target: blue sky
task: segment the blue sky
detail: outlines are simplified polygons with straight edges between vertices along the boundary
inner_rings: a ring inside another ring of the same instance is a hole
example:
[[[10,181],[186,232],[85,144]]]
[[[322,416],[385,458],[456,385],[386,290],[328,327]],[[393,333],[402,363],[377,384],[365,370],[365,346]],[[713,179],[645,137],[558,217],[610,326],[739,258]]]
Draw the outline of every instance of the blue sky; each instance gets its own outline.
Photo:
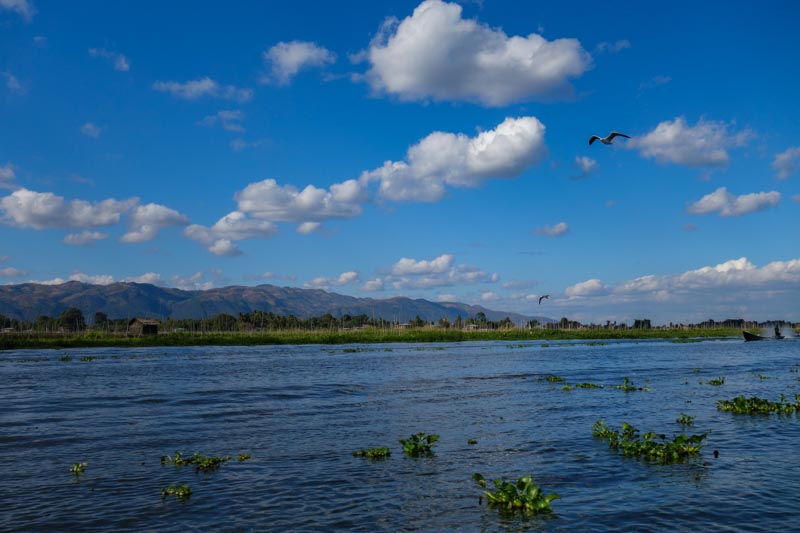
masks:
[[[673,2],[656,9],[639,2],[526,3],[492,0],[480,2],[359,2],[292,4],[277,2],[74,2],[0,0],[0,283],[140,281],[189,289],[269,283],[381,298],[398,295],[481,304],[489,308],[589,321],[651,319],[659,323],[731,318],[800,320],[800,107],[797,100],[800,7],[794,2]],[[605,135],[614,129],[633,136],[607,145],[586,142],[591,134]]]

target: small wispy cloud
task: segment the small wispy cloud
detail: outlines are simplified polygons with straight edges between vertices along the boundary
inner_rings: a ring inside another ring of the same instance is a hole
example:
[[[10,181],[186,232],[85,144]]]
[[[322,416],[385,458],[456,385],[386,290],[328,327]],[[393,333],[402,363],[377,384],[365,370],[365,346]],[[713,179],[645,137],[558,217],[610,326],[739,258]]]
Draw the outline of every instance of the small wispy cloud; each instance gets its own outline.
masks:
[[[546,225],[532,230],[532,234],[542,235],[552,237],[559,237],[565,235],[569,230],[569,225],[565,222],[561,222],[551,226]]]
[[[108,234],[100,232],[96,232],[85,230],[79,233],[68,234],[64,237],[63,242],[69,245],[84,246],[108,238]]]
[[[91,138],[98,139],[104,129],[90,122],[87,122],[81,126],[80,130],[82,134]]]
[[[293,77],[302,70],[314,67],[321,68],[336,61],[336,54],[327,49],[312,42],[300,41],[293,41],[289,42],[280,42],[263,53],[264,62],[270,69],[270,73],[263,76],[260,81],[264,83],[275,83],[279,85],[286,85],[290,83]]]
[[[241,123],[244,119],[244,113],[240,110],[221,110],[214,114],[205,116],[204,118],[197,122],[197,125],[208,126],[213,126],[220,123],[224,130],[239,132],[244,132],[245,130]]]
[[[21,16],[26,22],[30,22],[37,11],[36,10],[33,4],[30,0],[0,0],[0,8],[14,12]]]
[[[25,90],[19,81],[14,75],[9,72],[0,72],[0,76],[5,77],[5,85],[7,89],[11,92],[19,94],[24,94]]]
[[[661,75],[657,75],[652,78],[644,82],[640,83],[639,90],[645,90],[650,89],[670,83],[673,79],[669,76]]]
[[[128,58],[123,54],[103,48],[88,48],[89,56],[102,58],[108,60],[116,71],[126,72],[130,70],[130,63]]]
[[[166,81],[157,81],[151,86],[154,90],[171,94],[175,97],[186,100],[196,100],[201,98],[208,97],[235,101],[243,103],[252,99],[253,93],[252,89],[238,88],[232,85],[222,85],[207,76],[199,79],[184,82]]]
[[[577,180],[582,179],[589,176],[597,167],[597,161],[593,159],[586,156],[575,156],[575,164],[577,168],[578,172],[576,175],[571,176],[571,180]]]
[[[237,138],[230,141],[229,145],[231,149],[237,152],[240,152],[246,149],[255,148],[262,148],[267,147],[271,145],[271,140],[266,138],[257,139],[253,140],[246,140],[242,138]]]
[[[627,40],[623,39],[622,40],[618,40],[612,43],[610,42],[602,42],[598,44],[595,48],[594,53],[618,53],[623,50],[631,47],[631,43]]]

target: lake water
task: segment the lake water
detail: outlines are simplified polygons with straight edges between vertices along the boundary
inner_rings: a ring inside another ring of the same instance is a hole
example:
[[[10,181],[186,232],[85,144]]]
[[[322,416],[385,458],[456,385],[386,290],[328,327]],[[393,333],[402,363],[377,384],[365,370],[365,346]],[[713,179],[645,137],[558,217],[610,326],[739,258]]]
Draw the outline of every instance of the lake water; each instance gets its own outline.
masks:
[[[535,528],[546,530],[788,531],[800,525],[800,416],[739,416],[718,411],[715,402],[742,394],[774,400],[800,392],[800,340],[747,343],[737,340],[716,340],[685,344],[664,341],[589,343],[581,342],[481,343],[116,349],[0,352],[0,530],[159,530],[391,531],[404,530],[514,531]],[[617,429],[624,420],[643,430],[674,435],[684,428],[675,421],[682,412],[696,417],[689,433],[709,433],[701,455],[684,464],[660,465],[620,456],[590,434],[593,423],[601,418]],[[471,478],[473,472],[510,481],[530,473],[546,492],[557,492],[552,518],[505,516],[479,502],[480,491]],[[160,463],[161,456],[177,451],[235,457],[216,471],[207,474]],[[404,457],[398,440],[420,431],[440,434],[433,457]],[[541,378],[551,373],[565,377],[568,383],[593,382],[607,388],[566,390]],[[391,448],[392,456],[379,462],[351,456],[355,449],[382,446]],[[161,490],[172,483],[188,484],[194,494],[186,501],[161,497]],[[627,392],[611,388],[626,377],[651,390]],[[73,462],[89,462],[79,479],[69,472]],[[699,383],[724,376],[722,387]],[[246,462],[235,461],[239,452],[252,454]]]

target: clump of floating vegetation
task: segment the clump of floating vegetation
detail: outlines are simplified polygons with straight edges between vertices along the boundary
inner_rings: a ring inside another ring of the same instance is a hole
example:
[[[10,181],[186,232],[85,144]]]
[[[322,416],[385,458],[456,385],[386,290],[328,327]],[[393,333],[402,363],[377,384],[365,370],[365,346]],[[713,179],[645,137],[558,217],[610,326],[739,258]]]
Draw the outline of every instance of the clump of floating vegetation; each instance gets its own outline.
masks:
[[[696,416],[691,416],[684,413],[681,413],[681,414],[676,420],[677,423],[688,426],[691,426]]]
[[[719,386],[723,385],[725,381],[724,377],[719,377],[719,378],[706,381],[706,384],[715,386]]]
[[[630,379],[628,377],[624,377],[623,384],[619,385],[615,385],[614,388],[617,389],[622,390],[626,392],[639,391],[647,391],[650,389],[646,386],[642,387],[636,387],[635,383]]]
[[[557,375],[550,374],[539,378],[536,380],[541,381],[543,380],[552,383],[556,383],[565,382],[566,380],[565,378]]]
[[[422,455],[432,455],[433,453],[431,447],[439,438],[439,434],[425,434],[424,432],[420,432],[412,435],[407,439],[402,439],[399,441],[403,447],[405,453],[410,456],[414,457],[418,457]]]
[[[534,484],[530,475],[519,478],[516,483],[508,482],[501,479],[493,481],[496,491],[486,490],[486,481],[480,473],[474,473],[472,477],[483,490],[482,492],[487,496],[488,505],[510,513],[519,512],[525,514],[543,514],[552,513],[551,501],[560,497],[555,493],[545,495],[539,486]]]
[[[382,459],[390,456],[391,452],[389,448],[385,447],[381,447],[377,448],[361,449],[353,452],[352,455],[356,457],[364,457],[370,459]]]
[[[251,458],[251,454],[247,453],[242,453],[237,456],[237,460],[241,462],[244,461],[245,461]]]
[[[688,435],[680,434],[674,437],[672,441],[666,440],[666,435],[649,432],[640,435],[639,430],[623,421],[621,431],[614,430],[605,424],[603,420],[597,420],[592,429],[593,435],[607,441],[610,447],[621,452],[623,456],[638,457],[664,463],[675,463],[697,454],[703,446],[702,442],[707,434]]]
[[[770,377],[759,373],[754,373],[755,377],[756,377],[761,380],[765,380],[770,379]]]
[[[342,353],[356,353],[368,351],[367,349],[363,348],[344,348]]]
[[[475,439],[468,439],[467,444],[469,445],[473,445],[477,444],[477,440]]]
[[[755,396],[748,398],[742,395],[736,397],[731,400],[719,400],[717,403],[717,408],[722,411],[731,412],[737,414],[756,414],[785,413],[787,414],[800,412],[800,394],[794,394],[795,402],[791,403],[787,401],[785,395],[781,393],[779,402],[774,402],[761,398]]]
[[[192,492],[188,485],[183,485],[171,484],[166,488],[162,490],[162,499],[166,499],[169,495],[173,495],[179,499],[187,499],[191,496]]]
[[[562,388],[560,389],[568,392],[572,390],[573,386],[568,384],[565,385],[561,387]]]
[[[64,355],[59,358],[60,363],[61,362],[70,362],[72,361],[72,357],[69,355]]]
[[[82,362],[90,362],[94,360],[95,358],[94,356],[90,356],[86,355],[88,356],[83,356],[78,359]]]
[[[579,383],[573,386],[576,388],[589,389],[602,389],[605,387],[602,385],[586,382],[583,383]]]
[[[607,342],[597,341],[591,341],[586,343],[586,346],[604,346],[608,344]]]
[[[88,462],[81,462],[79,463],[74,463],[72,467],[70,469],[70,473],[71,473],[77,477],[84,473],[86,466],[88,466]]]
[[[194,466],[196,471],[208,472],[219,469],[220,466],[232,458],[229,456],[204,456],[196,452],[191,456],[187,457],[183,456],[182,452],[176,451],[174,457],[167,455],[161,457],[161,464],[166,464],[171,463],[177,466]]]

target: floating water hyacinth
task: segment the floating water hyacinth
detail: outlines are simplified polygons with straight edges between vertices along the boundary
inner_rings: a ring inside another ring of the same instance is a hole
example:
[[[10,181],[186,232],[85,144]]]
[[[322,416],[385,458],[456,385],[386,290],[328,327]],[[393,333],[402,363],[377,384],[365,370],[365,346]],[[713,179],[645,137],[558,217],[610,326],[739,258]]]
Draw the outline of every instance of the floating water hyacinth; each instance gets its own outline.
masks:
[[[399,441],[403,447],[405,453],[410,456],[414,457],[418,457],[422,455],[432,455],[433,453],[431,447],[439,439],[439,435],[435,434],[426,434],[423,432],[419,432],[419,433],[412,435],[407,439],[402,439]]]
[[[507,482],[501,479],[493,481],[496,491],[486,490],[486,481],[480,473],[474,473],[472,477],[483,490],[482,492],[487,496],[488,505],[497,508],[502,511],[529,514],[552,513],[551,501],[561,497],[555,493],[545,495],[539,486],[534,484],[530,475],[521,477],[515,483]]]
[[[639,436],[639,430],[623,421],[621,431],[614,430],[605,424],[604,420],[597,420],[592,429],[593,436],[606,440],[611,448],[620,451],[623,456],[637,457],[664,463],[675,463],[697,454],[703,446],[702,442],[708,434],[688,435],[681,434],[674,437],[672,441],[666,440],[666,435],[649,432]]]
[[[187,499],[191,496],[192,492],[190,488],[186,485],[171,484],[166,488],[162,490],[162,499],[166,499],[169,495],[173,495],[179,499]]]
[[[781,413],[787,414],[800,412],[800,394],[794,394],[795,402],[791,403],[787,402],[785,394],[781,394],[779,402],[773,402],[763,398],[739,396],[729,400],[719,400],[717,403],[717,408],[722,411],[731,412],[737,414],[758,414]]]
[[[370,459],[382,459],[387,457],[391,455],[390,449],[386,447],[379,447],[377,448],[364,449],[358,450],[353,452],[352,455],[356,457],[364,457]]]
[[[81,463],[76,463],[70,468],[70,472],[77,477],[84,473],[86,466],[88,466],[88,462],[79,462]]]

